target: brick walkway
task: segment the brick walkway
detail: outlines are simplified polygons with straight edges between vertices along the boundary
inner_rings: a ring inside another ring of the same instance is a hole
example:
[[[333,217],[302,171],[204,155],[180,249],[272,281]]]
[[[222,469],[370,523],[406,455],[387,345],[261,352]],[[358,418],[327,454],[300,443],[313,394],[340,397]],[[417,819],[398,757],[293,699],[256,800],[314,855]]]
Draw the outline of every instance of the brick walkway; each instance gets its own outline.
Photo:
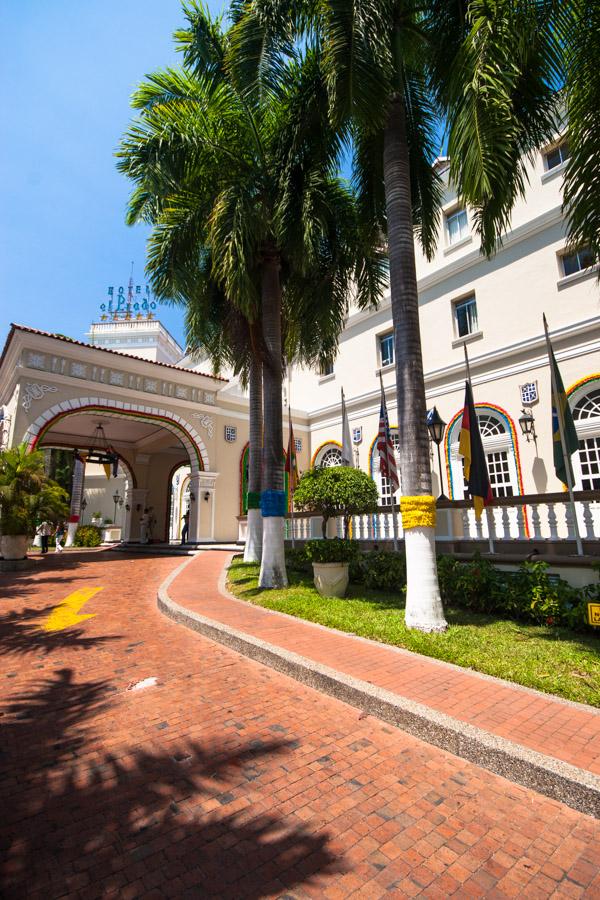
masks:
[[[201,614],[334,669],[420,703],[489,732],[596,774],[600,774],[600,709],[565,703],[548,695],[524,689],[412,653],[339,633],[223,596],[216,586],[226,560],[222,553],[210,552],[198,555],[169,588],[169,594],[175,602]]]
[[[46,560],[34,573],[0,580],[0,858],[3,864],[3,898],[117,897],[326,898],[431,897],[600,897],[600,822],[471,765],[169,622],[156,608],[156,588],[181,560],[133,558],[105,553]],[[54,606],[78,588],[103,587],[80,612],[96,615],[62,631],[48,632],[40,628]],[[159,685],[138,691],[126,690],[131,684],[156,675]]]

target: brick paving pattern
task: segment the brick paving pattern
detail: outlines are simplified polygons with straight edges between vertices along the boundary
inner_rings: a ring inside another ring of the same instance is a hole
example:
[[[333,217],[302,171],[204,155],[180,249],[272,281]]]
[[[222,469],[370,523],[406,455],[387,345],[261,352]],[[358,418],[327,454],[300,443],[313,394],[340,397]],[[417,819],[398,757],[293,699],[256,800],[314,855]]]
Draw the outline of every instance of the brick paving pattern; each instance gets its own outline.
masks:
[[[600,709],[563,703],[551,696],[521,689],[415,654],[364,641],[283,616],[275,612],[227,598],[218,591],[217,584],[225,562],[223,553],[213,551],[197,556],[168,589],[174,602],[210,618],[349,675],[369,682],[499,736],[600,775]]]
[[[0,631],[2,715],[0,719],[0,847],[4,898],[116,897],[327,898],[432,897],[600,897],[600,822],[427,745],[170,622],[156,608],[156,588],[181,560],[132,558],[103,554],[46,560],[34,573],[0,581]],[[58,633],[40,628],[53,607],[75,589],[103,585],[81,612],[97,615]],[[136,691],[127,687],[155,675],[159,685]]]

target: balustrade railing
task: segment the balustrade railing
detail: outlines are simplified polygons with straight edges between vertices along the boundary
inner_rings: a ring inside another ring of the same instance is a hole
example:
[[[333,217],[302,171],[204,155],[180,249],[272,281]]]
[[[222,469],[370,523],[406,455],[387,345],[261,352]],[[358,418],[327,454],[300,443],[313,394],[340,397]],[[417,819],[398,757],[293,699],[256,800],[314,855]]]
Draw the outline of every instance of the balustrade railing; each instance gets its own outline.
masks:
[[[476,519],[472,502],[468,500],[457,501],[439,500],[437,504],[437,518],[436,539],[443,542],[486,541],[492,550],[495,541],[514,542],[525,541],[558,542],[575,540],[575,523],[572,506],[566,493],[547,493],[495,498],[493,505],[486,509],[480,520]],[[373,542],[393,541],[393,525],[392,506],[380,506],[376,513],[351,517],[351,536],[358,541]],[[575,493],[575,513],[582,541],[594,541],[600,539],[600,491],[581,491]],[[322,537],[322,518],[298,512],[286,518],[285,531],[286,539],[294,538],[300,541]],[[344,536],[344,526],[342,517],[328,522],[328,536]],[[402,539],[403,533],[399,511],[397,506],[398,538]]]

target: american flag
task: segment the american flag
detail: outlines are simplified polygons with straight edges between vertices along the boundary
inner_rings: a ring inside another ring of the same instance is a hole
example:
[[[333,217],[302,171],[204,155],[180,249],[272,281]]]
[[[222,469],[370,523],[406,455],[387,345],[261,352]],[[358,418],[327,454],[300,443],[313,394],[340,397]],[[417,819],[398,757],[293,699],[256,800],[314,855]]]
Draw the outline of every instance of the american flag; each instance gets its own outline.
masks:
[[[379,428],[377,439],[377,449],[380,460],[380,471],[382,475],[387,477],[391,484],[392,494],[396,492],[399,488],[399,480],[395,457],[394,446],[391,439],[387,409],[383,385],[381,387],[381,402]]]

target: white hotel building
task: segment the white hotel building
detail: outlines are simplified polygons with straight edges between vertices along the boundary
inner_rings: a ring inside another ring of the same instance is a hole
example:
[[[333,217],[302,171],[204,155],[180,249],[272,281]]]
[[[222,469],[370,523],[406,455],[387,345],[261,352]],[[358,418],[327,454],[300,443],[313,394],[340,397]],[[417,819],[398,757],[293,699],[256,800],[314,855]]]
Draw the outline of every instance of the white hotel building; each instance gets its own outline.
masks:
[[[417,274],[427,405],[436,407],[448,426],[444,438],[442,484],[435,452],[431,452],[435,491],[458,501],[463,498],[462,462],[457,453],[465,381],[464,344],[468,347],[474,395],[494,494],[499,498],[563,492],[553,469],[550,402],[550,378],[542,321],[544,312],[581,442],[573,459],[577,490],[600,491],[600,296],[597,265],[585,250],[567,254],[561,190],[568,147],[560,142],[540,152],[530,168],[526,196],[515,204],[511,227],[496,255],[490,261],[482,256],[469,209],[462,208],[451,186],[447,184],[437,252],[430,263],[417,251]],[[10,334],[0,366],[0,402],[4,407],[4,443],[17,443],[24,438],[41,446],[84,446],[99,415],[113,444],[123,458],[124,489],[129,492],[125,537],[136,540],[137,507],[151,505],[156,512],[155,537],[163,541],[179,535],[181,511],[193,494],[192,539],[228,541],[238,537],[238,519],[245,511],[245,462],[248,430],[247,401],[237,381],[212,378],[208,364],[191,362],[156,319],[94,323],[86,345],[16,326]],[[325,373],[294,369],[288,382],[301,471],[312,463],[337,464],[342,431],[340,389],[344,388],[351,427],[355,431],[357,464],[377,480],[382,504],[389,503],[389,493],[380,478],[373,444],[378,428],[380,394],[378,372],[382,369],[391,424],[395,426],[395,384],[391,311],[388,296],[377,311],[351,311],[342,335],[337,357]],[[494,512],[495,536],[505,540],[544,539],[574,533],[566,505],[558,498],[548,504],[499,506]],[[461,509],[439,516],[439,540],[487,536],[487,523],[481,532]],[[589,551],[600,531],[597,505],[590,495],[578,504],[579,523]],[[380,540],[389,536],[389,522],[382,516],[356,523],[356,536]],[[525,407],[534,416],[536,440],[526,441],[517,423]],[[303,536],[312,531],[310,522],[296,523]]]

